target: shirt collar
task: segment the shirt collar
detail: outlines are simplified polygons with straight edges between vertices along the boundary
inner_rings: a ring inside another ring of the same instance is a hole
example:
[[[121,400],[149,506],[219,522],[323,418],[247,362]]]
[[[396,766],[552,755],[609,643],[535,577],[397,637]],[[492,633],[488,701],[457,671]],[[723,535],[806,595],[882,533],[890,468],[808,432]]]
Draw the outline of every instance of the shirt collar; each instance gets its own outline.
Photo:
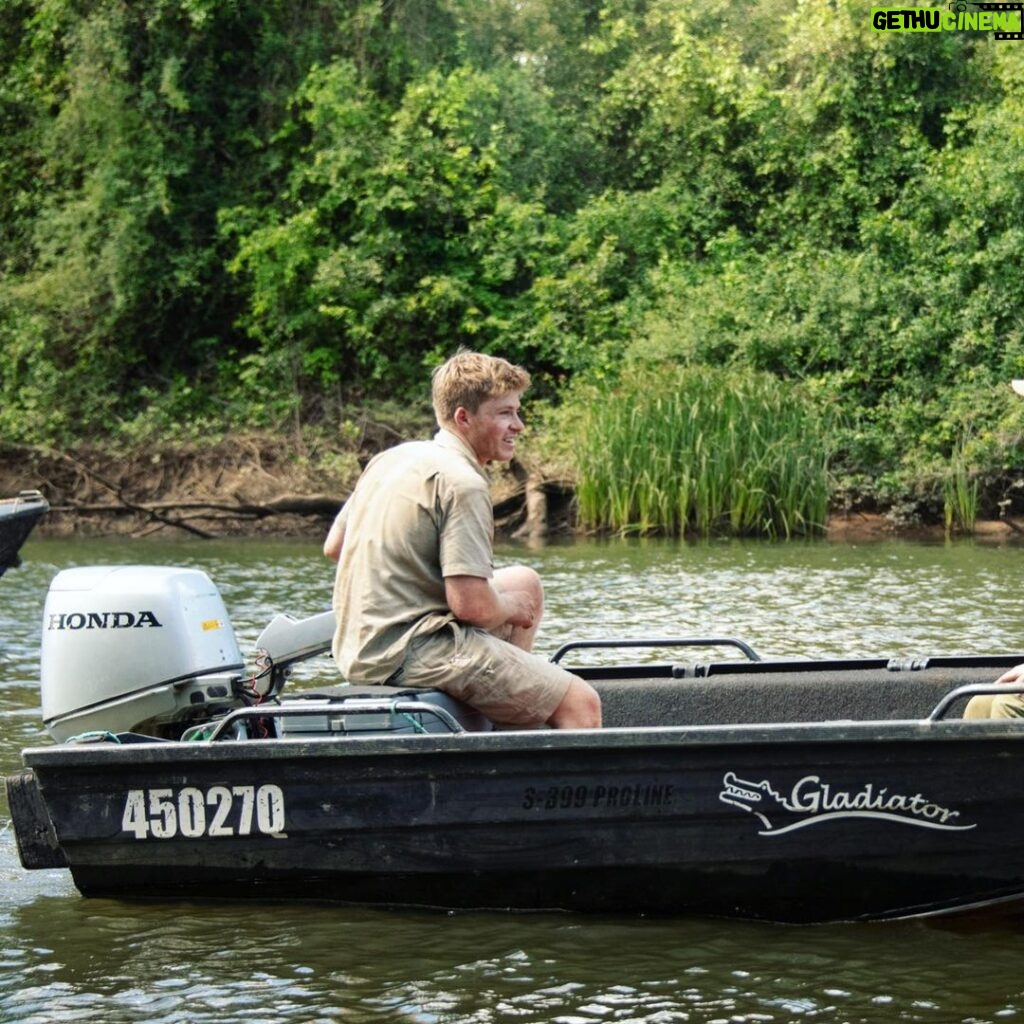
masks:
[[[472,448],[466,441],[457,434],[442,427],[434,436],[434,441],[443,448],[457,452],[465,457],[482,476],[487,480],[487,475]]]

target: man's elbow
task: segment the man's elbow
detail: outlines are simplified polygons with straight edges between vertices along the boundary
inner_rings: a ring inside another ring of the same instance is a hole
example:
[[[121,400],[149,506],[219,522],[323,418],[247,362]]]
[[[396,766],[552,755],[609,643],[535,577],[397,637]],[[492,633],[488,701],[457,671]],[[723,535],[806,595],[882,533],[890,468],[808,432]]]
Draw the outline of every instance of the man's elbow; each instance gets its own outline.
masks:
[[[493,628],[498,610],[495,606],[494,596],[487,585],[465,587],[448,585],[446,589],[446,600],[451,611],[457,620],[466,624],[483,628]]]
[[[490,609],[484,606],[483,602],[463,595],[448,598],[449,608],[456,619],[468,625],[477,626],[484,625],[490,618],[489,614]]]

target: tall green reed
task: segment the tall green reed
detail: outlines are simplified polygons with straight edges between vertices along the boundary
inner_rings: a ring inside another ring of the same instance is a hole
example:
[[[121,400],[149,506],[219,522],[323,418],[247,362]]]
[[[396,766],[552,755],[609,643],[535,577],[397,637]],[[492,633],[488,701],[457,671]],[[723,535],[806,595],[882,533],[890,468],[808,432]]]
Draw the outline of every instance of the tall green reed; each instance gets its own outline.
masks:
[[[947,534],[953,532],[954,527],[965,533],[972,534],[975,529],[979,504],[979,484],[975,475],[971,472],[965,453],[966,442],[961,442],[953,452],[943,480],[944,511],[945,529]]]
[[[577,499],[581,524],[588,528],[630,534],[727,534],[777,537],[820,532],[828,511],[828,428],[799,390],[770,376],[700,367],[675,368],[656,378],[649,372],[626,377],[615,386],[575,397]]]

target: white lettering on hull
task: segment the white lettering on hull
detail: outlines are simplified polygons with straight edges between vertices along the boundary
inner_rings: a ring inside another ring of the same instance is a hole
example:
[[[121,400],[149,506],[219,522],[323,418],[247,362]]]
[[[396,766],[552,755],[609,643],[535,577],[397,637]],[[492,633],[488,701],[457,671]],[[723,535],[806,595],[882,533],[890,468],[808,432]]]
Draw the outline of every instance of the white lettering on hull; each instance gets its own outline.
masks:
[[[921,793],[905,794],[869,782],[855,789],[841,789],[815,775],[804,776],[784,795],[767,779],[756,782],[746,780],[729,771],[724,774],[720,800],[754,814],[762,823],[761,835],[779,835],[813,825],[845,818],[876,819],[925,828],[952,831],[972,830],[976,825],[959,822],[960,812],[934,802]]]
[[[138,839],[219,838],[236,836],[265,835],[281,838],[285,836],[285,802],[282,790],[277,785],[214,786],[204,791],[195,787],[138,789],[128,791],[123,809],[121,828]]]

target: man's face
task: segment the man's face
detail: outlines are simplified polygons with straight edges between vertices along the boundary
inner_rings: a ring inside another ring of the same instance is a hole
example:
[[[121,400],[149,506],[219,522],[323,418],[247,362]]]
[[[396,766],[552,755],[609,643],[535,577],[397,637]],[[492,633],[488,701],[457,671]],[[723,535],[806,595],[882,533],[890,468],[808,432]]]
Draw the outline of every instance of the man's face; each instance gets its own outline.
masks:
[[[493,461],[509,461],[514,455],[516,438],[526,428],[519,415],[521,393],[513,392],[484,400],[474,414],[461,406],[456,412],[455,423],[464,439],[473,449],[481,464]]]

